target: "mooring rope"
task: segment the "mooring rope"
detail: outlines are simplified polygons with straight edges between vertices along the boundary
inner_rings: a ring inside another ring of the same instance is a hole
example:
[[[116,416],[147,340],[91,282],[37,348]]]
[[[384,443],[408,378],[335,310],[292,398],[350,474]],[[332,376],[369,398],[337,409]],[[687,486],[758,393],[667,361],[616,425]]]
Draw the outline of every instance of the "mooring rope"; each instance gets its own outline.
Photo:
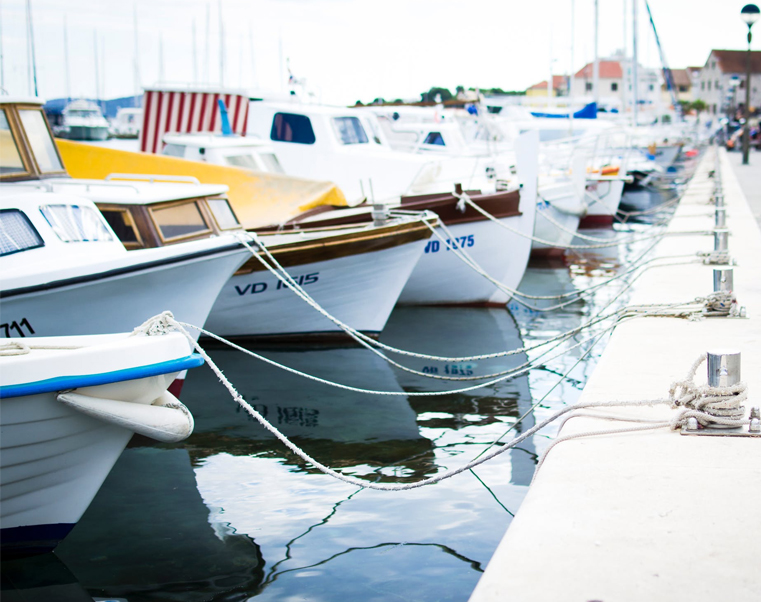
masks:
[[[686,387],[682,396],[675,400],[671,396],[667,399],[653,400],[595,402],[581,403],[563,408],[504,445],[473,460],[458,468],[446,471],[438,475],[412,483],[402,483],[388,484],[372,483],[353,477],[345,475],[323,464],[308,454],[291,441],[245,400],[196,340],[192,337],[181,323],[175,320],[169,311],[154,317],[135,329],[134,334],[159,330],[163,331],[176,330],[184,334],[237,403],[252,417],[296,455],[325,474],[354,486],[385,491],[398,491],[409,490],[437,483],[473,468],[511,449],[564,415],[579,409],[609,407],[651,406],[663,403],[682,405],[694,404],[694,382],[692,389],[687,381],[691,379],[690,374],[686,381],[679,381],[680,386]],[[681,413],[671,421],[645,427],[631,427],[624,432],[669,426],[673,428],[687,424],[688,416],[710,421],[711,415],[704,409],[691,409]],[[724,424],[728,424],[729,418],[718,418]],[[605,434],[601,431],[588,433],[590,435]],[[749,421],[738,420],[743,424]],[[555,443],[566,439],[560,438]]]

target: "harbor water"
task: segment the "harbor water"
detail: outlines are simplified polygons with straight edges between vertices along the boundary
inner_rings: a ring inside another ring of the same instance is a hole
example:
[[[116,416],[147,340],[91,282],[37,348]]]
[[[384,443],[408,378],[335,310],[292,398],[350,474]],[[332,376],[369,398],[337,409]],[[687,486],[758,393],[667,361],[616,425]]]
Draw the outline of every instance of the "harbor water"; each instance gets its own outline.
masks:
[[[432,486],[395,493],[362,489],[326,476],[290,452],[234,402],[210,369],[206,367],[189,372],[181,398],[195,416],[195,434],[179,444],[159,444],[136,436],[124,452],[80,522],[54,553],[4,566],[4,574],[46,575],[51,600],[114,599],[132,602],[226,600],[467,600],[527,491],[538,460],[558,428],[553,426],[484,464]],[[368,389],[398,392],[395,396],[379,396],[338,389],[283,370],[228,348],[210,347],[210,356],[249,403],[309,455],[345,474],[381,483],[417,481],[458,467],[515,436],[558,409],[576,401],[607,341],[604,323],[553,348],[472,362],[441,362],[395,355],[394,360],[425,375],[464,378],[498,373],[542,357],[537,366],[518,376],[471,391],[440,396],[414,396],[414,392],[463,388],[475,383],[428,378],[391,366],[376,354],[358,347],[269,347],[255,351],[278,363],[327,380]],[[380,341],[402,349],[443,356],[471,356],[537,345],[626,303],[626,277],[560,309],[541,312],[558,301],[528,299],[529,308],[514,301],[506,308],[396,307]],[[560,295],[601,283],[631,266],[654,242],[645,240],[600,251],[571,251],[555,263],[531,264],[520,290],[536,296]],[[675,194],[642,189],[627,197],[633,209],[657,205]],[[585,231],[585,236],[614,237],[613,230]],[[632,223],[630,231],[648,233],[652,227]]]

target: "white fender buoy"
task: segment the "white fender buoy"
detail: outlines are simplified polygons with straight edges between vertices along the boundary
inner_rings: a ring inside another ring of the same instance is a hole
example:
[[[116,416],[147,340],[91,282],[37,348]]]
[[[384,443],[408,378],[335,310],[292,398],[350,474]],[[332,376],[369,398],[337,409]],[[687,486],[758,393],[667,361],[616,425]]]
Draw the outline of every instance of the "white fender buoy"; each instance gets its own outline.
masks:
[[[92,417],[162,442],[178,442],[187,438],[193,432],[194,422],[191,412],[175,397],[167,391],[150,405],[87,396],[73,392],[61,393],[57,395],[58,401],[73,409]]]

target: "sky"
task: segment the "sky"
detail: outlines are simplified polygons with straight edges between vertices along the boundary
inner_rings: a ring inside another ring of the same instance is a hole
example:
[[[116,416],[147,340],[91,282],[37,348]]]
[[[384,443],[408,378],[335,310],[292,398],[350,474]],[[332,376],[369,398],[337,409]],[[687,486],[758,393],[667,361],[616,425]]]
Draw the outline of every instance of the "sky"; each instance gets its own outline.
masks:
[[[306,80],[307,87],[322,102],[337,104],[372,101],[375,97],[413,99],[432,86],[524,89],[547,78],[551,67],[555,75],[575,71],[594,58],[594,0],[381,0],[109,0],[30,0],[39,97],[50,98],[70,96],[111,98],[129,95],[160,80],[173,83],[222,83],[225,87],[279,91],[287,84],[287,64],[295,77]],[[704,64],[712,48],[745,49],[747,27],[738,16],[746,0],[649,0],[667,62],[674,68]],[[599,55],[603,57],[632,46],[632,1],[639,2],[639,63],[656,67],[661,65],[643,0],[599,0]],[[0,0],[2,67],[2,87],[12,96],[34,93],[30,85],[25,0]],[[757,25],[753,49],[761,49],[761,25]]]

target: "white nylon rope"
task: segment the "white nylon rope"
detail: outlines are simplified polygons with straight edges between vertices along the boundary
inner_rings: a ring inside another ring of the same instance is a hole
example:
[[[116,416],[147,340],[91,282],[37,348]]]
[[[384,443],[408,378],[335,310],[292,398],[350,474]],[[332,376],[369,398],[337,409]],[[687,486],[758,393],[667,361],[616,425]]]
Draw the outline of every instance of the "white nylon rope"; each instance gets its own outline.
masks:
[[[0,356],[8,356],[27,355],[33,350],[74,350],[82,348],[82,346],[60,346],[52,345],[30,344],[16,339],[0,344]]]
[[[672,398],[668,400],[616,401],[583,403],[563,408],[503,446],[479,457],[458,468],[450,470],[430,478],[412,483],[398,484],[386,484],[372,483],[345,475],[321,463],[302,450],[270,423],[244,399],[203,349],[184,328],[182,324],[174,320],[170,312],[166,312],[151,319],[136,329],[135,333],[152,331],[158,323],[160,330],[176,329],[183,333],[193,345],[234,399],[250,415],[269,431],[295,454],[325,474],[357,487],[388,491],[400,491],[413,489],[437,483],[473,468],[509,450],[562,416],[575,410],[596,407],[652,406],[656,404],[673,402]],[[687,420],[687,413],[703,417],[710,416],[707,412],[699,410],[691,410],[666,423],[646,426],[646,428],[657,428],[668,425],[676,428]],[[645,429],[645,427],[630,427],[628,431]],[[682,402],[689,395],[685,393],[677,402]],[[605,434],[601,431],[589,434]],[[729,419],[722,418],[723,424]]]

